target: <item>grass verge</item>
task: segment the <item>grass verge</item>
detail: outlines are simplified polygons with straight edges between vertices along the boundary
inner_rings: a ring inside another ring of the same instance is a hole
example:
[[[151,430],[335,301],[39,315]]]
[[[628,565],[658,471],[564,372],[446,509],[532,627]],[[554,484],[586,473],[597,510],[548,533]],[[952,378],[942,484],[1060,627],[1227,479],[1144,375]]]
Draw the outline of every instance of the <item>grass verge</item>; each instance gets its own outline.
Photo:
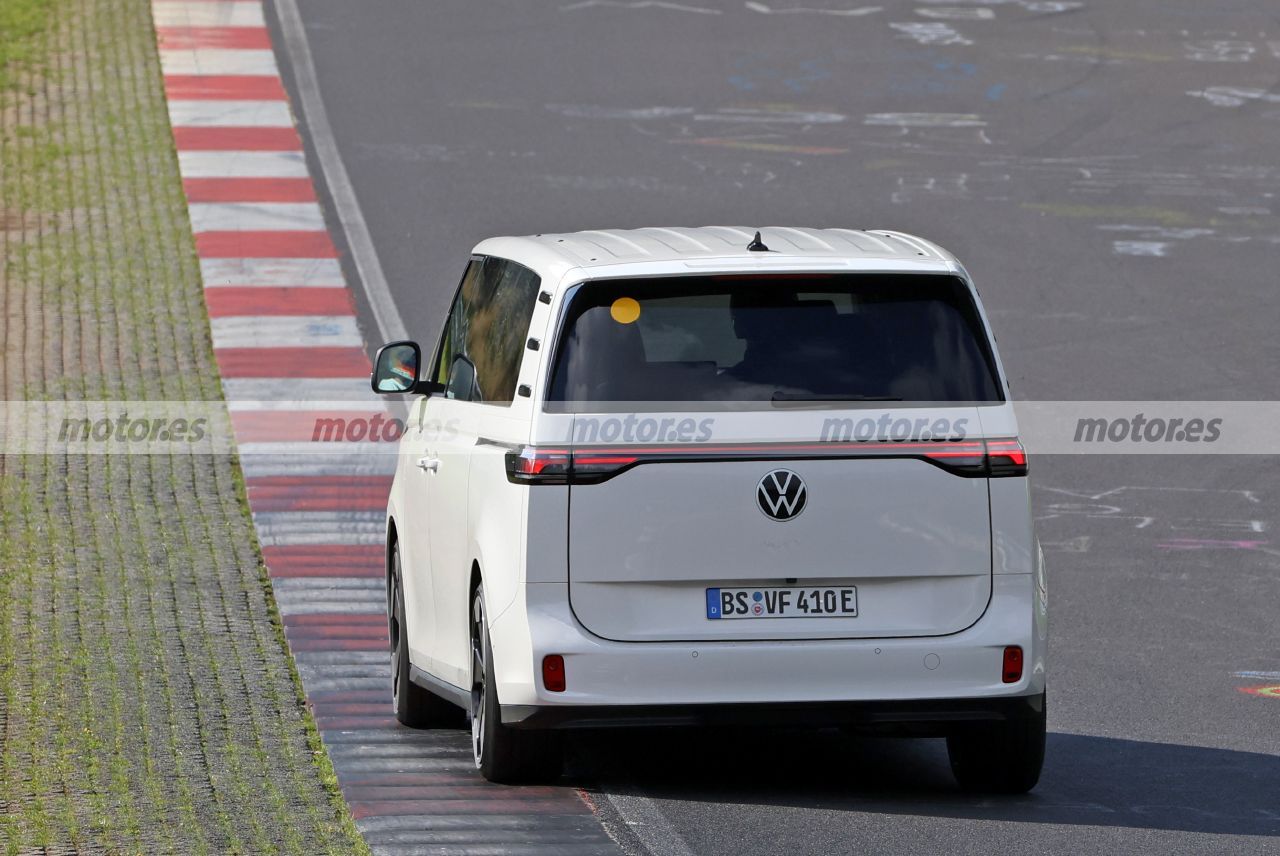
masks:
[[[235,462],[224,457],[116,455],[0,456],[0,853],[366,853],[309,716],[264,573]],[[165,104],[147,0],[0,0],[0,383],[4,399],[215,400],[221,393]]]

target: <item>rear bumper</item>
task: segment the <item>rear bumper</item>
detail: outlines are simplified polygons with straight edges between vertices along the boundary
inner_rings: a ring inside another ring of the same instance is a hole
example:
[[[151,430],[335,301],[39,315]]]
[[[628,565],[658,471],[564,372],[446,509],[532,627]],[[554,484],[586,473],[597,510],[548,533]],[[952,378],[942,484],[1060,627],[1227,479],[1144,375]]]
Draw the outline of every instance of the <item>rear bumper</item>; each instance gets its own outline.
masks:
[[[515,602],[491,621],[496,681],[506,723],[533,728],[669,722],[713,722],[723,718],[759,722],[764,718],[848,724],[851,720],[918,721],[922,718],[997,717],[1044,693],[1047,638],[1045,594],[1035,574],[995,575],[991,602],[982,618],[966,630],[948,636],[909,638],[724,642],[614,642],[591,635],[573,618],[564,583],[537,583],[523,586]],[[540,681],[541,660],[547,653],[564,656],[567,690],[549,693]],[[1018,644],[1025,651],[1022,680],[1005,684],[1001,676],[1003,649]]]
[[[773,726],[850,727],[858,729],[928,734],[943,733],[951,726],[960,723],[1016,721],[1033,718],[1043,710],[1044,695],[1026,697],[770,704],[643,705],[501,705],[503,724],[516,728],[539,729],[606,728],[641,726]]]

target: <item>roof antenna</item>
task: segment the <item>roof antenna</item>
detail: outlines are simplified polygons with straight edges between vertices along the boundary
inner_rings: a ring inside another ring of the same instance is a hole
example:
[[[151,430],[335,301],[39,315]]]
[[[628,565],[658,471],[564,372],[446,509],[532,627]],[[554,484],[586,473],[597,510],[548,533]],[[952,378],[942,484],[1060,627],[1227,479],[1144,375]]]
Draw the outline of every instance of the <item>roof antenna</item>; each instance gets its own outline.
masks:
[[[752,241],[748,245],[746,249],[749,252],[770,252],[769,248],[761,241],[761,233],[757,230]]]

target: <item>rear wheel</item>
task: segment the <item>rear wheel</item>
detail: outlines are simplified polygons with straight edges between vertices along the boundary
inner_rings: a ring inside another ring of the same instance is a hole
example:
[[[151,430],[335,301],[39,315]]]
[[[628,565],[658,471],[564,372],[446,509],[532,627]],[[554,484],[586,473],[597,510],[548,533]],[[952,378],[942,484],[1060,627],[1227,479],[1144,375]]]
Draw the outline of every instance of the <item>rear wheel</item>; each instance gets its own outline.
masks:
[[[415,728],[453,728],[463,724],[463,710],[412,682],[407,636],[407,629],[399,550],[397,544],[393,549],[393,568],[388,580],[388,627],[390,639],[393,707],[396,718],[403,725]]]
[[[962,789],[975,792],[1016,794],[1030,791],[1038,781],[1044,760],[1046,731],[1046,713],[1044,696],[1040,696],[1038,711],[1030,716],[1004,722],[971,727],[948,736],[947,745],[953,774]]]
[[[472,739],[475,764],[485,778],[493,782],[516,783],[557,779],[562,770],[562,742],[559,733],[543,731],[521,731],[502,725],[496,686],[493,680],[493,658],[482,591],[476,590],[472,603]]]

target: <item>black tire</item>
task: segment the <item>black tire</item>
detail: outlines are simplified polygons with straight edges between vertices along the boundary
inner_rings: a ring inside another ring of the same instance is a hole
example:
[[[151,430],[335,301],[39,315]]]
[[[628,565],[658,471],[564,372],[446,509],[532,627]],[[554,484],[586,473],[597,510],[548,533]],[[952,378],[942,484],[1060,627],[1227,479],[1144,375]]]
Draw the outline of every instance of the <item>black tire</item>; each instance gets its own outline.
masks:
[[[953,774],[963,790],[974,792],[1012,794],[1026,793],[1036,786],[1041,773],[1045,753],[1046,725],[1045,697],[1041,695],[1037,711],[1029,716],[995,724],[967,727],[947,737],[947,746]]]
[[[502,725],[496,687],[488,678],[493,672],[493,658],[482,591],[476,590],[472,602],[472,742],[475,764],[485,778],[492,782],[510,784],[553,781],[560,776],[563,766],[562,738],[560,734],[548,731],[521,731]]]
[[[464,724],[464,710],[411,682],[411,667],[407,641],[406,616],[398,545],[393,545],[392,571],[388,579],[388,618],[391,661],[393,710],[397,720],[403,725],[414,728],[457,728]]]

